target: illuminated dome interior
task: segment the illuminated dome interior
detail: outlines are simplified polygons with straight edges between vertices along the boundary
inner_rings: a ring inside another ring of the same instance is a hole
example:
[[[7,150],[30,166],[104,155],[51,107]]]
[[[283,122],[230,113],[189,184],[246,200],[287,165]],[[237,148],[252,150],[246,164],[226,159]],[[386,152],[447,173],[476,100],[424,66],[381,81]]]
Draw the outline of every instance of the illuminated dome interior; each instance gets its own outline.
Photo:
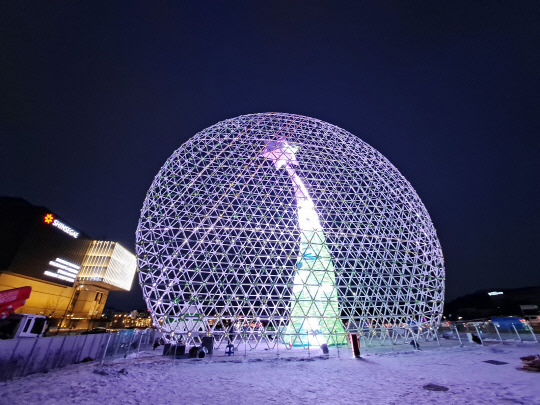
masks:
[[[172,154],[158,173],[148,191],[141,213],[136,238],[140,285],[155,325],[165,332],[170,341],[196,342],[204,335],[212,335],[218,341],[249,341],[252,346],[263,343],[272,347],[277,340],[292,346],[346,343],[348,332],[371,333],[381,336],[397,329],[419,334],[428,332],[440,322],[444,293],[444,266],[441,248],[428,212],[410,184],[383,155],[347,131],[313,118],[283,113],[265,113],[241,116],[218,123],[196,134]]]

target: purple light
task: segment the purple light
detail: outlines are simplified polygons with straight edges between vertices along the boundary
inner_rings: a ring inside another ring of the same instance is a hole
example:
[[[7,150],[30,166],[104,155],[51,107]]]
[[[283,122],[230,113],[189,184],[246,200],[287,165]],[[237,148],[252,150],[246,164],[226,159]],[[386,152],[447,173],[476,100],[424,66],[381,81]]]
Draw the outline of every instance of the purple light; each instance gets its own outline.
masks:
[[[155,326],[188,343],[211,333],[219,343],[238,340],[273,346],[278,342],[312,342],[347,343],[349,331],[382,338],[390,331],[406,329],[408,333],[429,334],[430,328],[418,328],[419,323],[437,326],[442,314],[444,294],[444,264],[441,248],[429,215],[413,188],[392,164],[377,151],[347,131],[315,119],[291,114],[268,113],[243,116],[221,122],[198,133],[172,154],[155,177],[144,202],[136,235],[140,284]],[[325,299],[329,303],[324,311],[318,307]]]

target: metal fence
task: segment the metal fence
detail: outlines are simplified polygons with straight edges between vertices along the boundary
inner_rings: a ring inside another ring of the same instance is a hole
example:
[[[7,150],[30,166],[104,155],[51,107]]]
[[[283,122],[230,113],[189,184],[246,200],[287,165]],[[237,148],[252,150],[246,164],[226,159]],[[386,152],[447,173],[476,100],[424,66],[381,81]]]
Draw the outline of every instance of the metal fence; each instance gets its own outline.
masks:
[[[512,342],[516,343],[525,342],[538,343],[538,339],[528,323],[514,324],[501,324],[490,321],[480,322],[446,322],[437,327],[405,326],[401,328],[367,328],[354,331],[358,338],[361,353],[375,352],[420,350],[455,346],[497,344]],[[306,344],[302,347],[289,346],[290,337],[286,334],[271,335],[268,339],[264,339],[247,332],[231,333],[226,339],[222,336],[214,336],[213,349],[214,357],[286,357],[309,357],[323,355],[331,357],[351,356],[351,348],[348,334],[335,335],[330,340],[340,343],[325,346],[325,352],[317,345]],[[200,345],[202,339],[195,336],[192,340],[193,345]],[[306,336],[305,341],[309,342],[310,337]],[[186,352],[190,347],[185,347]]]
[[[483,345],[487,343],[522,342],[539,342],[533,330],[527,322],[519,324],[505,324],[494,321],[465,321],[463,322],[455,322],[442,324],[438,329],[438,335],[443,338],[457,340],[461,346],[466,343],[477,343]]]
[[[121,330],[114,333],[107,334],[107,341],[100,357],[102,364],[105,359],[111,359],[123,357],[125,358],[129,355],[137,354],[142,350],[148,350],[154,343],[158,334],[155,329],[133,330]]]
[[[134,329],[102,334],[74,335],[0,340],[0,381],[40,372],[44,372],[71,364],[94,360],[102,362],[122,358],[138,356],[140,352],[151,349],[156,341],[160,337],[160,333],[153,329],[138,330]],[[362,353],[384,350],[405,350],[416,349],[420,344],[423,348],[475,344],[490,344],[510,342],[538,342],[537,338],[528,324],[518,325],[505,325],[489,321],[480,322],[448,322],[421,334],[413,328],[393,329],[359,330],[357,334]],[[351,349],[346,335],[336,336],[334,341],[343,343],[325,347],[326,354],[319,346],[293,347],[288,345],[284,336],[274,336],[262,345],[257,345],[255,337],[240,333],[233,339],[216,339],[212,341],[213,356],[228,358],[247,356],[308,357],[322,355],[333,357],[350,356]]]
[[[112,333],[77,335],[55,336],[36,338],[23,338],[4,340],[0,340],[0,381],[20,377],[39,372],[44,372],[71,364],[89,361],[109,359],[133,354],[152,346],[155,336],[155,330],[151,329],[144,330],[124,330]]]

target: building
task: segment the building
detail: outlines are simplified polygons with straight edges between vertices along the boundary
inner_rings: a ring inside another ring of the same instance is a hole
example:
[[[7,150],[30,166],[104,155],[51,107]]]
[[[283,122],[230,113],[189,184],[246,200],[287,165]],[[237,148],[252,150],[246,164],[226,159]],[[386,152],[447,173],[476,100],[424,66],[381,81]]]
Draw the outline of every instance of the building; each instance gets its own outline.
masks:
[[[136,268],[136,257],[117,242],[93,240],[90,236],[81,231],[50,209],[34,205],[20,198],[0,197],[0,206],[4,215],[0,238],[2,249],[0,253],[0,290],[29,286],[32,287],[32,292],[25,305],[16,312],[40,314],[55,320],[58,326],[74,328],[89,328],[93,320],[100,320],[110,290],[130,291]]]
[[[143,329],[152,327],[152,320],[148,311],[146,310],[134,310],[130,312],[118,311],[111,309],[109,309],[104,312],[102,316],[106,324],[107,329],[118,329],[139,328]]]
[[[508,288],[485,290],[480,290],[470,294],[462,296],[448,303],[445,308],[445,314],[449,320],[466,320],[488,318],[494,316],[522,316],[526,317],[539,316],[538,307],[540,307],[540,286],[533,287],[513,288]]]

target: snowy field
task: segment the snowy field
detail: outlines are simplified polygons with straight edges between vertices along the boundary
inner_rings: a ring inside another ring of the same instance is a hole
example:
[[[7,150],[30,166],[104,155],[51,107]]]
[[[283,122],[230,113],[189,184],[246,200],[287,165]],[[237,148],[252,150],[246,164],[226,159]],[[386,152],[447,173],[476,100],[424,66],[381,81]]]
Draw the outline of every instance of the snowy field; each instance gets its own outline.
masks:
[[[245,355],[241,352],[231,357],[215,354],[213,358],[173,360],[159,355],[160,351],[141,352],[135,357],[106,362],[102,365],[97,362],[84,363],[0,383],[1,404],[240,404],[504,404],[540,404],[540,373],[515,369],[521,365],[520,356],[540,353],[540,344],[511,343],[485,346],[448,347],[416,351],[404,347],[398,351],[372,351],[357,359],[351,358],[350,352],[342,350],[339,357],[324,358],[312,351],[309,358],[303,353],[295,357],[270,355],[264,352]],[[446,387],[447,391],[433,391],[423,387],[429,384]],[[494,360],[508,364],[489,364],[486,360]]]

